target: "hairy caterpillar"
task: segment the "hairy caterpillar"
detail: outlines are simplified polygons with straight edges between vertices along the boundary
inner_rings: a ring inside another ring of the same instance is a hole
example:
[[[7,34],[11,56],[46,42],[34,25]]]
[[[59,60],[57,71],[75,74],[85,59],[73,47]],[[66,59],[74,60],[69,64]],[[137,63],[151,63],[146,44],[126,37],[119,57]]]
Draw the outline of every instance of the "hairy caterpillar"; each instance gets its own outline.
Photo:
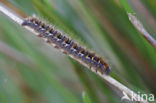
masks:
[[[94,67],[97,73],[97,71],[98,71],[103,74],[104,73],[109,74],[110,72],[110,68],[109,66],[104,59],[91,51],[86,49],[68,37],[64,35],[59,31],[54,29],[53,26],[49,25],[35,17],[27,17],[22,24],[22,26],[27,26],[31,28],[37,32],[38,32],[39,35],[37,36],[44,38],[46,38],[48,43],[50,43],[54,44],[56,48],[61,49],[62,49],[65,54],[68,54],[88,65],[90,68]]]

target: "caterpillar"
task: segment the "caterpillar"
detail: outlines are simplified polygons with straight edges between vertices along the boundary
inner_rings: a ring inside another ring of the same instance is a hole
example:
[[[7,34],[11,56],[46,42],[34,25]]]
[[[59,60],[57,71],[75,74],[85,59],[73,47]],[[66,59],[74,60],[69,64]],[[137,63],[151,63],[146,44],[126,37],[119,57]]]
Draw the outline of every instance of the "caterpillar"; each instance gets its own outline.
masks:
[[[66,54],[72,55],[75,58],[84,63],[90,67],[90,70],[93,67],[97,73],[98,70],[101,74],[109,74],[111,69],[110,68],[110,67],[103,58],[99,56],[95,53],[91,51],[86,49],[86,48],[81,46],[73,40],[62,33],[58,30],[54,29],[55,28],[51,25],[47,24],[43,21],[36,17],[28,17],[27,19],[26,17],[22,24],[22,26],[27,26],[31,28],[38,33],[38,36],[46,39],[48,43],[53,44],[55,48],[57,48],[63,50],[63,53]]]

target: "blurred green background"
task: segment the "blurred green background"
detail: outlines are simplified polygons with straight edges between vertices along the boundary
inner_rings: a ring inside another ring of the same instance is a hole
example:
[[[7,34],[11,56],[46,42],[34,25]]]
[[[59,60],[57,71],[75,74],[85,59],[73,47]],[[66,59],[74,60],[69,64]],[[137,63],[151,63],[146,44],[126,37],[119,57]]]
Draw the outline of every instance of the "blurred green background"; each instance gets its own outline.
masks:
[[[156,39],[156,0],[80,0],[1,0],[1,2],[24,18],[25,17],[35,15],[52,24],[60,30],[64,32],[72,38],[95,52],[106,59],[112,68],[111,76],[123,84],[137,93],[139,92],[149,94],[156,94],[156,51],[131,23],[128,18],[127,12],[133,14],[141,21],[148,32]],[[0,14],[0,103],[83,103],[113,103],[128,102],[120,99],[122,95],[118,90],[114,89],[111,85],[107,85],[102,79],[77,62],[71,59],[67,56],[63,54],[58,50],[44,42],[42,40],[20,26],[1,13]]]

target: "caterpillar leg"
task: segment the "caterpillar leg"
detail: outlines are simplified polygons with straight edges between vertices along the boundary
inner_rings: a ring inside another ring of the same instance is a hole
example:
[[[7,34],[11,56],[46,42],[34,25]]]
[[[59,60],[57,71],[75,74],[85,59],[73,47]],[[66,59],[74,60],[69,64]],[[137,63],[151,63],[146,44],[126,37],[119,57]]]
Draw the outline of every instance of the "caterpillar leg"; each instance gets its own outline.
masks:
[[[91,63],[89,66],[89,69],[93,68],[92,67]]]
[[[105,71],[105,72],[107,75],[110,74],[111,68],[109,67],[107,67]]]
[[[37,36],[39,37],[43,37],[43,34],[41,33]]]
[[[64,52],[62,53],[67,55],[68,53],[66,51],[62,51]]]
[[[54,47],[58,49],[60,47],[56,45]]]

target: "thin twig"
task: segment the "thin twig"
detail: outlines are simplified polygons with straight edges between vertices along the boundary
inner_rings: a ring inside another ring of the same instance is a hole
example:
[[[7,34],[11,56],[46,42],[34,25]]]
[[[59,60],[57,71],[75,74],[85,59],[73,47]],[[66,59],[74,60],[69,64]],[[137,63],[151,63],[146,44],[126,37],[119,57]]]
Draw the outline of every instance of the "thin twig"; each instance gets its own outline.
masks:
[[[151,45],[156,49],[156,41],[146,30],[141,23],[135,16],[130,13],[128,13],[128,15],[129,19],[136,28],[136,30],[137,28],[139,32],[140,30],[140,32]]]
[[[118,90],[125,95],[127,95],[130,99],[134,98],[132,99],[140,103],[149,103],[146,101],[141,97],[139,96],[141,95],[136,94],[136,93],[125,86],[117,81],[113,78],[107,75],[103,74],[99,73],[101,72],[96,72],[95,69],[89,69],[90,67],[84,63],[79,60],[75,58],[71,55],[69,55],[69,56],[77,61],[86,67],[90,70],[97,74],[98,75],[102,78],[103,78],[104,81],[110,85]],[[14,13],[9,11],[4,5],[0,4],[0,11],[3,13],[15,22],[19,24],[20,25],[22,24],[23,20],[18,16]],[[33,30],[32,29],[28,27],[23,27],[25,28],[33,33],[33,34],[38,35],[38,33]],[[140,100],[142,101],[139,101]]]

